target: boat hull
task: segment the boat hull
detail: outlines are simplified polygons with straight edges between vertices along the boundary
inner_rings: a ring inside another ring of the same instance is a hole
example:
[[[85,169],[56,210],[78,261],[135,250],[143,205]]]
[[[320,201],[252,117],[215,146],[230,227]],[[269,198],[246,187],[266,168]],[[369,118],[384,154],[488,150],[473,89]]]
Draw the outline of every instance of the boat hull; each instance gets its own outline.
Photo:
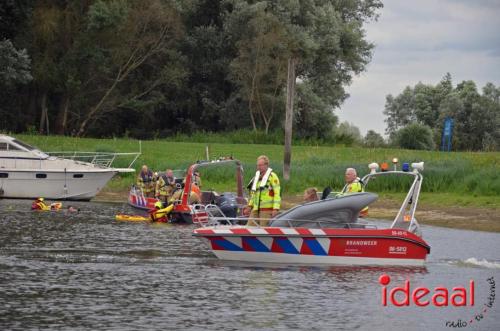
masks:
[[[144,210],[150,210],[155,209],[155,203],[159,201],[159,200],[155,198],[146,197],[145,198],[140,189],[135,189],[133,186],[132,188],[129,192],[128,201],[129,205],[136,208]]]
[[[210,247],[217,257],[224,260],[276,263],[325,265],[387,265],[422,266],[430,249],[423,239],[405,230],[385,229],[323,229],[255,227],[242,227],[232,226],[226,227],[218,226],[195,229],[193,235],[207,239]]]
[[[1,186],[3,194],[2,198],[32,198],[43,197],[47,199],[58,200],[90,200],[99,192],[114,175],[116,172],[111,170],[89,171],[69,171],[39,170],[27,170],[23,171],[15,170],[0,169],[0,172],[5,174],[6,178],[0,178]]]

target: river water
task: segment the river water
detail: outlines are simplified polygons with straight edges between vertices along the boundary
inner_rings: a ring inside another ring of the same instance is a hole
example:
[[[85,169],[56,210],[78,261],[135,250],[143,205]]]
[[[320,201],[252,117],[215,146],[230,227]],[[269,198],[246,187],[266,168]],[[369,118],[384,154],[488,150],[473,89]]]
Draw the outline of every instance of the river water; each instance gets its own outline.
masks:
[[[431,330],[449,329],[500,330],[500,302],[496,299],[489,308],[494,291],[488,280],[498,282],[500,278],[500,234],[447,229],[423,225],[424,237],[431,246],[431,253],[424,268],[370,267],[307,267],[259,264],[230,263],[217,260],[203,241],[191,236],[192,226],[174,226],[114,221],[114,215],[119,212],[138,213],[127,205],[100,203],[72,203],[83,210],[77,214],[58,212],[37,213],[29,211],[30,202],[23,200],[0,200],[0,330],[177,330],[181,329],[196,330]],[[468,289],[470,279],[475,281],[475,305],[463,307],[436,307],[432,304],[426,307],[382,305],[379,278],[383,273],[391,276],[390,289],[409,280],[411,288],[426,287],[433,293],[435,287],[444,285],[451,293],[454,286],[462,286]]]

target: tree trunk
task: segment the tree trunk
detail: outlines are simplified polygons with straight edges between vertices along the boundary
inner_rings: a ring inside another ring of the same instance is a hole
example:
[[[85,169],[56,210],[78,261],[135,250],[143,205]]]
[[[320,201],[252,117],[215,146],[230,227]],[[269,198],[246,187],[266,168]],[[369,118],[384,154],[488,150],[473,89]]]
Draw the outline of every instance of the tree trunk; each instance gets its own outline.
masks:
[[[40,120],[39,127],[39,133],[42,134],[44,133],[45,122],[48,118],[47,113],[47,108],[46,104],[47,92],[44,91],[41,98],[40,102],[41,110]],[[48,123],[47,126],[48,128]]]
[[[59,111],[56,120],[56,124],[55,131],[56,129],[56,134],[60,135],[64,135],[66,131],[67,122],[69,105],[70,98],[69,98],[68,94],[65,93],[62,98]]]
[[[288,63],[287,90],[286,116],[285,117],[285,136],[284,153],[284,157],[283,174],[284,180],[290,180],[291,156],[292,130],[293,118],[293,105],[295,90],[295,82],[296,80],[295,69],[297,61],[295,58],[289,58]]]
[[[81,137],[85,134],[89,121],[94,119],[94,116],[97,114],[101,107],[107,99],[108,97],[115,88],[117,85],[119,81],[119,77],[121,77],[121,69],[117,77],[114,81],[111,87],[107,90],[105,94],[100,100],[96,106],[92,109],[89,112],[85,118],[82,122],[76,135],[77,137]]]

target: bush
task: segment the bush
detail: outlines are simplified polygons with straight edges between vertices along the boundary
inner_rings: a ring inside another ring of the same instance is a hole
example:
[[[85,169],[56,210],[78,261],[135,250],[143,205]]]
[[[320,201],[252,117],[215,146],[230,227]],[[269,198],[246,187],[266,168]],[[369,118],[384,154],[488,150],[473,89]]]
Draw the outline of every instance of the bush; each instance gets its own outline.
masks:
[[[398,146],[405,149],[420,150],[433,150],[434,148],[433,134],[431,129],[428,126],[417,123],[413,123],[397,131],[395,137],[395,141]]]

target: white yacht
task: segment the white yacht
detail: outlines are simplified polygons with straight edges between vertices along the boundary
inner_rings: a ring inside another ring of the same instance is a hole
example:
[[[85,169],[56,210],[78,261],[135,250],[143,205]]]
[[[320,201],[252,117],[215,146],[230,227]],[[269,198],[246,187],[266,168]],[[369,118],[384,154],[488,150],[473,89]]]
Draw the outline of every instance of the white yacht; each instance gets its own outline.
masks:
[[[141,153],[87,153],[83,152],[45,153],[36,148],[7,135],[0,134],[0,198],[33,198],[42,197],[50,199],[79,200],[90,200],[97,194],[116,173],[125,172],[135,172],[132,166]],[[127,168],[113,168],[112,164],[116,158],[123,155],[135,157]],[[81,161],[82,157],[87,161]]]

